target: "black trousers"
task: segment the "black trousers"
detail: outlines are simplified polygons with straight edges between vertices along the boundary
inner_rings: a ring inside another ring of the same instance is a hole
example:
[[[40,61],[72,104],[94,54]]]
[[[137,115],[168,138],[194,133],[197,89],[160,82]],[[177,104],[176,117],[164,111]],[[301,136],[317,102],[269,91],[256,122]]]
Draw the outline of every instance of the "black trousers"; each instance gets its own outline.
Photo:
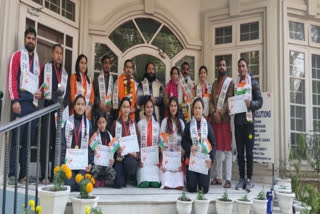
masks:
[[[134,158],[128,155],[126,155],[122,161],[122,162],[115,161],[114,168],[116,172],[116,177],[114,181],[115,186],[116,188],[120,188],[126,186],[128,177],[131,176],[135,176],[137,167],[137,160]]]
[[[254,137],[254,125],[252,124],[247,124],[245,125],[236,125],[235,128],[235,134],[237,149],[237,154],[238,164],[239,168],[240,178],[245,179],[245,162],[247,166],[247,178],[250,179],[252,178],[253,166],[253,157]],[[245,161],[246,159],[247,163]]]
[[[210,170],[209,170],[207,175],[195,172],[189,170],[189,166],[187,166],[186,169],[186,176],[187,188],[189,192],[197,192],[199,188],[199,190],[203,189],[203,193],[207,193],[209,189],[210,177]]]
[[[53,178],[54,160],[55,156],[55,145],[56,137],[55,139],[56,133],[56,128],[55,123],[54,112],[50,114],[50,127],[49,146],[49,160],[48,165],[51,161],[51,173],[49,170],[49,164],[48,167],[48,177],[52,182]],[[40,147],[41,154],[40,158],[41,168],[41,179],[45,179],[45,167],[47,144],[47,131],[49,128],[47,124],[48,118],[48,116],[46,116],[42,118],[41,130],[41,149]]]

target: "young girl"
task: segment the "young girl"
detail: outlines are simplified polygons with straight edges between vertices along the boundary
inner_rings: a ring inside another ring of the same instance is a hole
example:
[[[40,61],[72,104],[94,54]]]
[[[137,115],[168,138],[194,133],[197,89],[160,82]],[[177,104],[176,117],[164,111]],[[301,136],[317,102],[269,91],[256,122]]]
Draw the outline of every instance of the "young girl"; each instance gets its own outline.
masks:
[[[80,173],[82,174],[89,173],[92,167],[94,158],[92,149],[88,146],[89,140],[89,122],[85,114],[85,109],[86,103],[85,99],[83,95],[78,95],[75,99],[73,103],[74,109],[75,110],[74,115],[70,116],[68,120],[65,123],[64,127],[62,131],[61,150],[61,163],[65,163],[66,149],[88,149],[88,166],[83,170],[72,170],[72,178],[69,180],[65,180],[65,184],[70,186],[72,191],[79,191],[79,185],[76,183],[74,178],[76,174]]]
[[[152,147],[158,151],[158,146],[160,131],[160,127],[158,123],[153,116],[154,105],[151,99],[148,99],[144,105],[144,109],[145,117],[141,120],[140,120],[138,124],[138,128],[140,133],[140,154],[142,154],[142,149],[148,147]],[[142,188],[153,187],[157,188],[160,187],[159,165],[149,165],[151,164],[145,165],[140,159],[139,166],[137,172],[137,179],[138,187]],[[159,159],[159,152],[153,154],[158,156]],[[141,159],[142,159],[143,159],[143,155],[142,155]]]
[[[96,120],[97,131],[92,131],[90,135],[90,140],[89,144],[92,149],[94,152],[95,161],[97,161],[99,157],[100,153],[100,151],[99,153],[101,147],[105,147],[105,148],[109,146],[109,150],[112,143],[112,136],[107,129],[107,122],[105,113],[99,112],[97,117]],[[105,166],[99,165],[95,162],[95,164],[92,168],[91,172],[96,181],[95,186],[96,187],[104,187],[105,185],[105,181],[110,182],[110,181],[114,181],[116,174],[115,170],[112,167],[114,163],[114,158],[112,157],[109,162],[109,166]]]
[[[71,75],[70,78],[70,101],[73,102],[76,96],[80,94],[84,96],[86,102],[85,111],[88,118],[91,122],[91,113],[92,107],[94,103],[94,93],[93,86],[92,82],[88,76],[87,63],[87,58],[85,55],[81,54],[77,59],[76,63],[75,68],[76,73]],[[71,104],[70,109],[70,114],[73,114],[74,108]]]
[[[182,147],[185,151],[186,163],[186,174],[187,188],[189,192],[196,192],[198,188],[199,190],[203,189],[204,193],[207,193],[209,189],[210,175],[210,171],[211,165],[215,157],[215,141],[213,131],[211,126],[203,116],[204,104],[202,98],[197,98],[193,101],[192,108],[194,115],[189,123],[187,123],[184,132],[182,139]],[[198,153],[204,153],[209,155],[209,158],[205,161],[208,172],[204,174],[190,170],[189,162],[191,155],[195,155]]]
[[[114,185],[115,183],[115,188],[120,188],[126,186],[128,178],[132,178],[136,173],[138,156],[138,152],[130,153],[124,156],[121,155],[123,150],[121,147],[117,150],[117,154],[115,159],[114,168],[117,174],[115,180]],[[136,122],[129,116],[131,103],[129,97],[124,97],[121,101],[120,105],[120,109],[121,115],[113,124],[111,129],[112,135],[118,138],[124,137],[126,136],[133,135],[137,136],[137,142],[140,137]]]
[[[168,140],[165,144],[164,151],[177,152],[181,152],[181,158],[185,157],[184,156],[184,152],[181,146],[181,140],[185,125],[182,120],[178,116],[179,108],[178,101],[176,97],[172,96],[169,100],[169,105],[168,110],[169,114],[168,117],[164,118],[161,124],[161,133],[166,133],[169,135]],[[184,185],[184,180],[182,168],[181,166],[177,171],[167,170],[161,163],[160,168],[160,172],[161,188],[167,189],[174,188],[178,189],[182,189]]]

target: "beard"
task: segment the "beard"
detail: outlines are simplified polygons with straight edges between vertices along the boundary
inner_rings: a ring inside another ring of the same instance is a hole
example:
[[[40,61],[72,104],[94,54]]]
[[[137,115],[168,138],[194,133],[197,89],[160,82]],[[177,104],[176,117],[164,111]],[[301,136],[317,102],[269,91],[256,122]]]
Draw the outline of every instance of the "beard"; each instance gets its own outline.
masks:
[[[26,48],[28,52],[33,52],[35,48],[35,46],[33,44],[29,43],[24,47]]]
[[[226,75],[226,71],[222,69],[220,69],[219,71],[218,69],[218,73],[221,78],[222,76]]]
[[[144,78],[147,78],[149,82],[154,82],[152,81],[156,80],[156,76],[155,73],[145,73],[144,76]]]

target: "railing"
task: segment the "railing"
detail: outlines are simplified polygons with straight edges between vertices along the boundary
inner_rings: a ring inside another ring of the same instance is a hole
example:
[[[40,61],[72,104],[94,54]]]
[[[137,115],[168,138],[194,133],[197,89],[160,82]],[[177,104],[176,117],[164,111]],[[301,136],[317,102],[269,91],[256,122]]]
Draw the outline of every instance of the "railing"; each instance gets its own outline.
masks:
[[[57,91],[58,97],[58,102],[52,105],[17,119],[5,125],[0,127],[0,135],[5,134],[5,151],[4,166],[3,189],[2,214],[6,214],[6,202],[7,182],[8,178],[10,145],[9,140],[9,133],[14,130],[16,130],[16,144],[15,175],[13,209],[10,213],[17,213],[18,182],[19,172],[18,168],[20,152],[20,126],[27,124],[26,166],[26,173],[25,196],[25,205],[29,204],[28,203],[29,169],[30,162],[31,146],[30,148],[31,140],[31,122],[38,119],[38,129],[36,139],[37,154],[36,157],[36,173],[35,196],[35,200],[36,206],[38,203],[39,165],[40,161],[40,150],[41,128],[41,118],[47,116],[48,116],[47,125],[46,151],[45,172],[45,181],[49,180],[48,179],[49,153],[50,125],[50,113],[57,111],[58,115],[57,126],[56,131],[55,154],[54,165],[51,167],[58,166],[60,163],[61,137],[63,102],[63,96],[62,98],[63,91]],[[1,113],[1,107],[0,109],[0,115]]]
[[[4,92],[0,91],[0,121],[1,123],[1,119],[2,105],[2,101],[3,93]]]

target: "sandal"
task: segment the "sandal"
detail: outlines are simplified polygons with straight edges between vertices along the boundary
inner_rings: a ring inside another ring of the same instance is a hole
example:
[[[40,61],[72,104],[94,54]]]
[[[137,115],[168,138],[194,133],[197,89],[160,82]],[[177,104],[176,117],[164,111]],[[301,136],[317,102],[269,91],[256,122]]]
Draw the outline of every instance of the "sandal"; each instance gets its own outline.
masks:
[[[231,182],[228,180],[227,179],[224,185],[224,188],[231,188]]]
[[[212,180],[211,184],[214,185],[222,185],[222,179],[218,179],[216,178]]]

